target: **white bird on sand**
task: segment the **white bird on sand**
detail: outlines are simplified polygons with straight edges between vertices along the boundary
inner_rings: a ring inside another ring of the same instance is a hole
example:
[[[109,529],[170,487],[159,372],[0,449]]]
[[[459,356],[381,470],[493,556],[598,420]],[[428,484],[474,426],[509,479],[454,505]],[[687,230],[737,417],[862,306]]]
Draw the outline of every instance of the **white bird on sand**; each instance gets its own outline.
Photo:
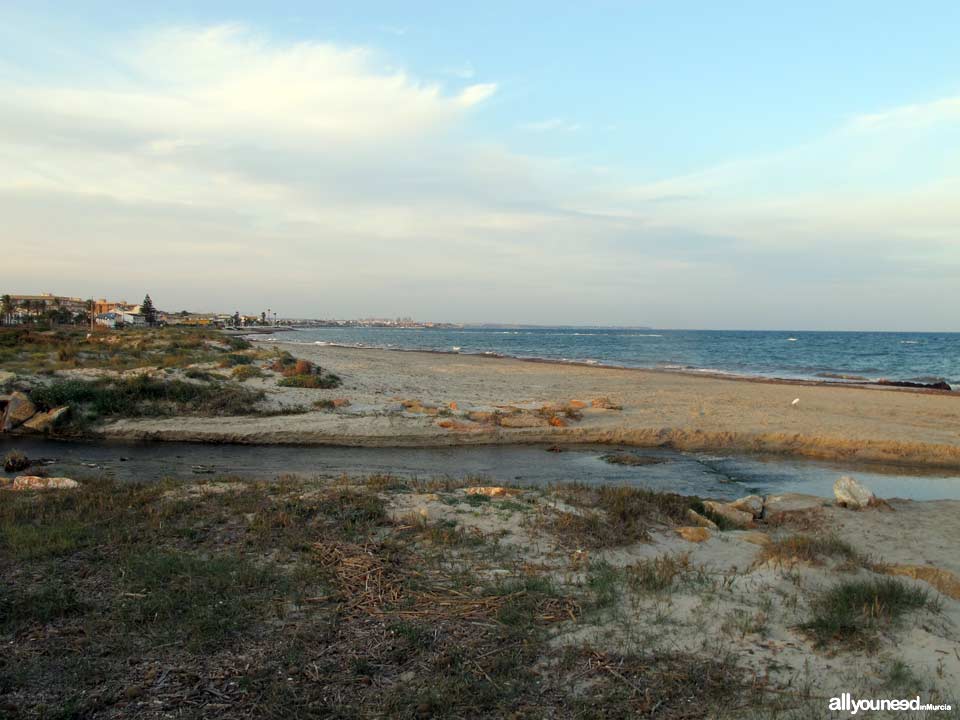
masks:
[[[800,399],[801,398],[796,398],[792,401],[791,405],[795,408],[799,405]]]

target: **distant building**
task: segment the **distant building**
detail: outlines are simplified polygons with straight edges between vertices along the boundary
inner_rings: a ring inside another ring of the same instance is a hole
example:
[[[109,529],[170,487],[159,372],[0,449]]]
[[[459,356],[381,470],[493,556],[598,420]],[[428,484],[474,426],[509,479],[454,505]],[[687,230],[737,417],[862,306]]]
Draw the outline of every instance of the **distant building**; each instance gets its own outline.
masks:
[[[110,311],[110,312],[101,313],[96,315],[95,320],[96,324],[104,327],[115,328],[122,323],[122,317],[120,313]]]
[[[120,311],[120,315],[123,325],[140,326],[146,326],[147,322],[147,318],[140,310],[140,306],[135,306],[135,309]]]
[[[48,310],[55,309],[65,309],[72,313],[82,312],[86,310],[85,302],[82,298],[54,295],[50,293],[43,293],[38,295],[11,295],[11,301],[15,307],[19,306],[25,308],[30,307],[29,314],[42,314]]]

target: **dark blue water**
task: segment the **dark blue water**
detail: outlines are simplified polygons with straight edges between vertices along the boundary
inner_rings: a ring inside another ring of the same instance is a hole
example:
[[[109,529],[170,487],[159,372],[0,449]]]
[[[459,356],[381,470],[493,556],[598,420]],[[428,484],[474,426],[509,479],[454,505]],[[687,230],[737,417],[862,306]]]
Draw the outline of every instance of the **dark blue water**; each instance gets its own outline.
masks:
[[[797,332],[787,331],[711,331],[554,328],[509,329],[479,328],[447,329],[317,328],[282,334],[278,339],[308,343],[327,343],[353,346],[501,355],[630,367],[728,373],[739,375],[800,379],[941,381],[960,386],[960,333]]]

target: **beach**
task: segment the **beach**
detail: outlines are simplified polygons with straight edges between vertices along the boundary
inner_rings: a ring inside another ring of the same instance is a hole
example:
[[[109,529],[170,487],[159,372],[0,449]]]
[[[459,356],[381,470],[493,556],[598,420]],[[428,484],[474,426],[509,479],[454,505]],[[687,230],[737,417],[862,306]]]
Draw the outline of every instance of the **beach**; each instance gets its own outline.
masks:
[[[741,379],[688,373],[611,368],[469,355],[320,346],[268,341],[256,345],[285,350],[340,375],[343,386],[330,390],[278,387],[271,377],[249,380],[246,385],[267,392],[267,404],[279,413],[284,408],[310,408],[309,412],[284,415],[123,419],[104,425],[102,433],[112,438],[247,443],[328,444],[364,446],[442,446],[464,444],[543,443],[609,443],[642,447],[667,446],[685,450],[724,450],[946,468],[960,468],[960,397],[950,393],[824,383]],[[484,422],[490,412],[518,418],[504,423]],[[341,401],[337,408],[312,409],[317,400]],[[543,408],[560,410],[558,421],[551,425]]]

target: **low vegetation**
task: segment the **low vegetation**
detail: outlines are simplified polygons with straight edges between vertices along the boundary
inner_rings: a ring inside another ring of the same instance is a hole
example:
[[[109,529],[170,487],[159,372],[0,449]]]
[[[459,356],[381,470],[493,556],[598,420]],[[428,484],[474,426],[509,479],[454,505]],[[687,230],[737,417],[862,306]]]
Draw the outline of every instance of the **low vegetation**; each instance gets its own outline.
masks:
[[[687,523],[687,510],[703,506],[698,499],[669,493],[659,493],[640,488],[621,486],[590,487],[572,483],[559,489],[558,496],[577,508],[577,512],[559,511],[545,521],[549,529],[575,548],[604,548],[649,541],[651,529],[657,526]]]
[[[399,498],[422,487],[459,487],[463,481],[403,481],[385,474],[360,481],[319,482],[284,478],[268,483],[230,481],[143,484],[87,481],[75,492],[10,495],[0,506],[0,641],[0,708],[15,708],[15,717],[322,717],[462,718],[467,717],[692,717],[691,710],[723,718],[732,698],[741,705],[762,700],[762,692],[727,658],[696,657],[678,652],[631,654],[555,645],[550,639],[579,623],[583,608],[604,581],[582,590],[497,550],[496,538],[465,530],[453,521],[394,518],[388,510],[390,493]],[[641,592],[662,592],[696,574],[687,560],[681,556],[608,570],[618,586]],[[643,507],[656,516],[671,513],[675,500],[606,498],[607,507]],[[495,509],[501,501],[488,499],[483,508]]]
[[[873,644],[878,631],[897,623],[906,612],[920,609],[937,610],[939,606],[927,591],[893,578],[875,578],[863,580],[845,580],[822,593],[812,602],[812,617],[800,626],[807,631],[820,646],[832,643],[859,644]]]
[[[193,383],[180,380],[156,379],[143,374],[124,379],[78,380],[58,380],[35,388],[29,395],[41,410],[67,405],[72,408],[71,417],[73,422],[80,426],[103,419],[115,417],[167,416],[180,414],[221,415],[255,414],[255,404],[263,398],[263,393],[224,383]]]
[[[812,564],[821,564],[827,559],[837,561],[848,567],[862,565],[866,562],[854,549],[850,544],[833,535],[794,535],[778,538],[762,548],[759,559],[761,562],[772,561],[778,564],[790,564],[796,562],[804,562]]]

